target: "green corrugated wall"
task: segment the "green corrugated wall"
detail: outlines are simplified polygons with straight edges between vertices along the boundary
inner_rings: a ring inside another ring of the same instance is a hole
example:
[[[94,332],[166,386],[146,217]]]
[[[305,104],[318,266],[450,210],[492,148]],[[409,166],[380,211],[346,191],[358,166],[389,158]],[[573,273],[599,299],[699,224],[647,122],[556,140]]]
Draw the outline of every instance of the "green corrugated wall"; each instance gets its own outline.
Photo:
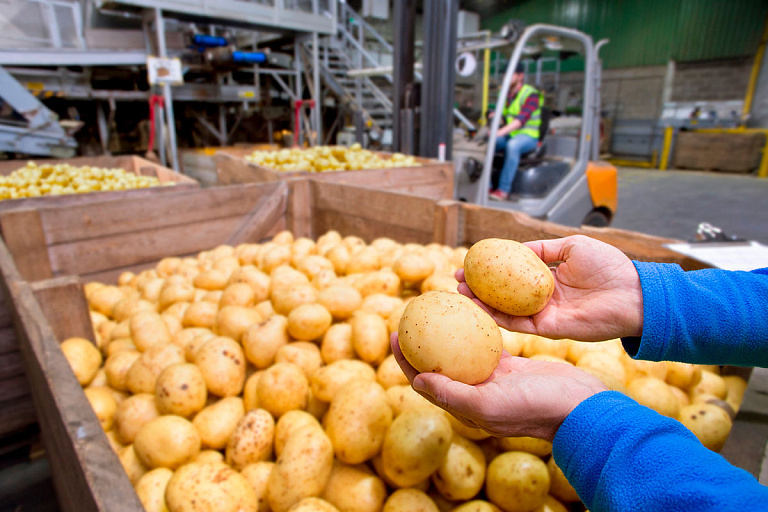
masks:
[[[509,19],[520,19],[528,23],[550,23],[578,29],[590,34],[595,41],[604,38],[610,39],[610,43],[601,52],[604,68],[612,68],[663,65],[669,60],[690,61],[728,58],[755,55],[768,14],[768,0],[525,0],[516,2],[500,14],[496,3],[494,16],[483,18],[482,28],[496,31]]]

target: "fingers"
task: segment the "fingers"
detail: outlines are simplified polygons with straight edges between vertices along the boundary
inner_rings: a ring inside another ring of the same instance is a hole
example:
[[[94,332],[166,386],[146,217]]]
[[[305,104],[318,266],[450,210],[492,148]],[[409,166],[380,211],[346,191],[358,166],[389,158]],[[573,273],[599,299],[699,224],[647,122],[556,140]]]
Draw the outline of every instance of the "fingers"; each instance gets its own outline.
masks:
[[[523,243],[534,252],[540,259],[546,263],[552,263],[565,260],[566,256],[566,250],[570,245],[569,237],[556,239],[527,242]]]
[[[461,283],[465,282],[465,278],[464,269],[462,268],[458,270],[457,270],[454,275],[456,279],[460,283]]]
[[[410,382],[413,383],[414,379],[419,373],[405,358],[399,345],[398,335],[395,331],[390,338],[390,345],[395,359]]]

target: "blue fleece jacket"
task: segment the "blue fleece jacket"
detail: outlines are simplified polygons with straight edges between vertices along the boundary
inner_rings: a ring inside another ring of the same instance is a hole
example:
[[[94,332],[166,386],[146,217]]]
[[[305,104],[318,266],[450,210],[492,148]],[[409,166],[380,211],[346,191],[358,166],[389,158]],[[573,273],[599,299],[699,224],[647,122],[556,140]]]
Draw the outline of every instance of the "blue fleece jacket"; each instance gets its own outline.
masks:
[[[553,457],[591,512],[635,510],[646,512],[768,510],[768,490],[747,472],[731,465],[719,455],[703,447],[694,435],[679,423],[639,404],[621,393],[610,391],[600,393],[581,403],[564,421],[553,442]],[[768,366],[768,268],[746,273],[713,269],[685,273],[676,265],[634,262],[641,279],[644,304],[644,322],[642,338],[623,339],[625,348],[636,359],[685,361],[693,363]]]

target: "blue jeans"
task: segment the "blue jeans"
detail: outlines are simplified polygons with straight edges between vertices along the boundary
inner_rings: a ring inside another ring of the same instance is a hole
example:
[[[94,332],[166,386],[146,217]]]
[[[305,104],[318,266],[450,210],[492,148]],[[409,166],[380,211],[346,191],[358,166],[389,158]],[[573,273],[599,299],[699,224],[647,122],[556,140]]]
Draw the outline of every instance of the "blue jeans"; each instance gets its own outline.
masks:
[[[525,134],[519,134],[513,137],[505,136],[497,138],[495,142],[495,150],[498,152],[505,151],[505,157],[499,180],[499,190],[505,193],[510,193],[520,160],[522,154],[526,153],[535,149],[539,141]]]

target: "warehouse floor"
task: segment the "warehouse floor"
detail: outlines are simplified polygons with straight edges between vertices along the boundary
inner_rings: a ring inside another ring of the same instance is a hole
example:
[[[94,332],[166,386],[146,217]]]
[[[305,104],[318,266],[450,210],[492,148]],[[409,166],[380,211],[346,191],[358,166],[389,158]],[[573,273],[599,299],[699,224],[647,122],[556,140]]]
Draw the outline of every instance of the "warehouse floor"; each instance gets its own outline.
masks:
[[[693,237],[700,222],[708,222],[723,229],[727,233],[758,241],[768,246],[768,179],[759,179],[754,176],[692,171],[662,171],[632,168],[619,168],[619,208],[613,223],[613,227],[684,240]],[[55,511],[57,507],[50,478],[50,470],[47,459],[38,460],[0,469],[0,508],[0,512]],[[768,388],[768,384],[764,383],[761,387]],[[766,475],[762,475],[762,481],[766,480]]]
[[[749,175],[691,171],[665,171],[631,168],[619,168],[619,198],[618,211],[611,226],[655,235],[686,240],[694,236],[699,223],[707,222],[722,229],[726,234],[738,236],[768,245],[768,180]]]

